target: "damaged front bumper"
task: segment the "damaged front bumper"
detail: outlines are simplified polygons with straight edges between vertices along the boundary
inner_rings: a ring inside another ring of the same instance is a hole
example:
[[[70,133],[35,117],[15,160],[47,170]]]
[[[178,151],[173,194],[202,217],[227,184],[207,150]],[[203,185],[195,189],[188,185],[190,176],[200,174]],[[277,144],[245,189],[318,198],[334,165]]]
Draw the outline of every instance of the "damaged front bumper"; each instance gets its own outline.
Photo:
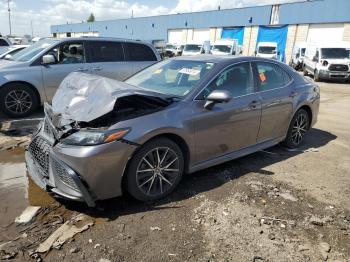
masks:
[[[122,179],[127,162],[137,146],[131,144],[118,141],[108,143],[94,146],[74,146],[64,145],[56,141],[51,120],[46,116],[37,134],[35,134],[26,151],[25,155],[28,173],[35,183],[43,189],[53,194],[67,199],[86,202],[88,206],[95,207],[95,201],[120,196],[122,193]]]
[[[28,172],[33,181],[40,187],[45,190],[61,197],[77,201],[81,201],[86,202],[89,207],[95,207],[95,199],[85,186],[77,173],[73,170],[67,165],[52,154],[49,155],[49,174],[47,175],[43,168],[39,165],[37,161],[30,151],[26,151],[25,156],[27,167]]]

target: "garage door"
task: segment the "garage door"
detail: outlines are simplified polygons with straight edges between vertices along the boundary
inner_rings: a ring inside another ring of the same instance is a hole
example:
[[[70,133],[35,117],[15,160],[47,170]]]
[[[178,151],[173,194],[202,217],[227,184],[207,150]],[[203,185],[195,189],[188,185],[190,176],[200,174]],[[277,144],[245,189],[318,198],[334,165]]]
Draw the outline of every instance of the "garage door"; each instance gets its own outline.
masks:
[[[181,29],[178,29],[174,30],[168,30],[168,42],[171,43],[175,44],[179,44],[183,42],[182,40],[183,30]]]
[[[344,25],[342,24],[319,24],[317,25],[310,25],[308,33],[307,41],[310,42],[330,42],[343,41]]]
[[[286,43],[288,31],[288,26],[286,25],[284,26],[259,26],[259,28],[257,40],[256,45],[261,42],[273,42],[277,43],[277,48],[280,55],[278,56],[279,61],[281,61],[285,62],[285,53]]]
[[[193,34],[193,39],[191,40],[198,42],[196,41],[200,42],[203,42],[207,40],[210,40],[210,30],[208,29],[194,29]]]

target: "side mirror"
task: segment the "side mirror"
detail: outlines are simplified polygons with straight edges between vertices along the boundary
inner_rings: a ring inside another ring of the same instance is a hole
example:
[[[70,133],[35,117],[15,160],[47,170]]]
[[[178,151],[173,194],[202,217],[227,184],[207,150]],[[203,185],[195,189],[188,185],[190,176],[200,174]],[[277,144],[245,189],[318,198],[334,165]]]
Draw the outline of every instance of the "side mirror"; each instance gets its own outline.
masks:
[[[7,54],[4,58],[6,60],[10,60],[12,56],[11,54]]]
[[[299,58],[300,56],[300,54],[298,52],[296,55],[296,58]]]
[[[42,58],[42,63],[43,65],[47,65],[56,63],[55,57],[52,55],[44,55]]]
[[[257,51],[255,49],[254,53],[256,57],[257,54]]]
[[[314,62],[318,62],[318,57],[316,56],[314,56],[312,60]]]
[[[203,48],[201,51],[201,54],[205,54],[205,50]]]
[[[206,102],[204,106],[205,109],[211,110],[216,103],[224,103],[229,102],[231,98],[231,94],[227,91],[223,90],[215,90],[211,92],[206,99]]]

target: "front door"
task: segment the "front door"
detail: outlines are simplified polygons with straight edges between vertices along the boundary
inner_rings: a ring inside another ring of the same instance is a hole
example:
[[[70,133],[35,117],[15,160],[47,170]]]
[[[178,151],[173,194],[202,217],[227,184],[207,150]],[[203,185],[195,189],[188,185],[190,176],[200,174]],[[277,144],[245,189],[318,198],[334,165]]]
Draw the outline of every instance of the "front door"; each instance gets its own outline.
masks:
[[[256,91],[251,64],[247,62],[234,65],[223,71],[196,99],[194,107],[195,114],[197,116],[194,120],[195,132],[195,136],[197,163],[218,157],[229,153],[255,144],[256,142],[260,123],[261,111],[261,103],[260,98]],[[226,90],[231,93],[232,99],[227,103],[216,104],[210,111],[203,107],[205,99],[213,90]]]
[[[292,87],[293,86],[292,78],[278,65],[274,63],[264,62],[255,62],[256,68],[256,79],[258,79],[259,94],[262,100],[262,110],[261,123],[258,138],[258,142],[262,142],[283,137],[286,133],[288,128],[290,119],[293,111],[293,98],[296,94]]]
[[[58,87],[62,81],[69,73],[74,72],[82,72],[89,73],[90,71],[89,65],[86,62],[84,44],[80,41],[75,42],[66,42],[60,45],[53,48],[47,53],[44,55],[50,54],[54,56],[56,61],[54,64],[46,65],[42,65],[43,81],[45,89],[46,94],[48,101],[51,101]]]

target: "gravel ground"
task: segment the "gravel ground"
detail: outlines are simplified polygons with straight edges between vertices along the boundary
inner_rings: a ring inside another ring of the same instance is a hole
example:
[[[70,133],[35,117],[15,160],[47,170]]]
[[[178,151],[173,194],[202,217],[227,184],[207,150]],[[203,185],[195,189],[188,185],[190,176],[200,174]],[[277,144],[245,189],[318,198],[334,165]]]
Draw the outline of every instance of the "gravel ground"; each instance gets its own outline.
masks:
[[[89,209],[83,204],[54,200],[34,186],[31,181],[19,182],[22,186],[12,187],[0,180],[0,212],[2,216],[0,220],[0,258],[11,257],[16,261],[35,259],[47,261],[75,261],[79,260],[94,261],[150,261],[344,261],[350,261],[350,112],[350,84],[321,83],[321,104],[318,122],[307,136],[304,145],[298,150],[290,151],[278,146],[214,167],[184,177],[177,190],[165,200],[148,203],[140,203],[127,196],[100,202],[96,209]],[[53,232],[64,223],[79,213],[84,213],[94,220],[94,225],[85,231],[77,234],[65,242],[61,247],[39,255],[30,253]],[[17,165],[23,162],[23,150],[19,149],[0,152],[0,179],[2,179],[7,171],[12,174],[21,173],[8,166],[12,163]],[[29,204],[43,206],[33,222],[25,225],[17,225],[11,222]],[[12,240],[10,244],[1,245]]]

